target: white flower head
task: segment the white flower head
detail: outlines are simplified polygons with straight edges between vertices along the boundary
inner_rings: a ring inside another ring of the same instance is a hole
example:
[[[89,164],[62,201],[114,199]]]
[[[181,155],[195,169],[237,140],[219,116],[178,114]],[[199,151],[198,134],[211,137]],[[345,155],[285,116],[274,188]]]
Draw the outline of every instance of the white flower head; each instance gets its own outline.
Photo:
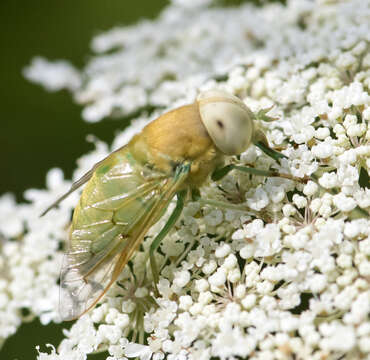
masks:
[[[75,322],[59,346],[38,354],[38,359],[83,360],[89,354],[106,349],[109,360],[138,358],[144,360],[226,359],[245,358],[257,359],[294,358],[317,359],[364,359],[369,353],[369,314],[370,195],[366,180],[370,170],[370,150],[369,40],[370,28],[368,3],[362,0],[334,1],[289,1],[286,6],[265,3],[260,8],[246,3],[231,8],[209,0],[172,0],[157,19],[110,30],[95,37],[92,42],[93,54],[85,67],[79,71],[65,61],[53,61],[37,58],[25,70],[25,77],[51,90],[67,89],[83,107],[83,118],[92,123],[112,115],[138,117],[109,145],[90,137],[96,149],[79,159],[72,179],[78,179],[98,161],[125,144],[149,122],[167,111],[192,102],[200,92],[212,89],[227,91],[239,97],[257,115],[253,125],[265,133],[270,147],[284,154],[277,161],[252,144],[241,156],[225,157],[226,163],[292,175],[301,179],[272,178],[233,171],[218,182],[208,181],[201,188],[202,201],[187,202],[182,215],[154,253],[159,280],[156,285],[149,260],[151,242],[163,227],[176,205],[173,201],[158,222],[149,230],[134,256],[96,307]],[[80,193],[75,193],[41,219],[38,215],[71,185],[57,168],[48,172],[46,190],[26,190],[26,204],[17,204],[13,195],[7,194],[0,196],[0,344],[17,331],[21,323],[38,317],[43,324],[60,321],[57,309],[59,300],[58,279],[71,213]]]

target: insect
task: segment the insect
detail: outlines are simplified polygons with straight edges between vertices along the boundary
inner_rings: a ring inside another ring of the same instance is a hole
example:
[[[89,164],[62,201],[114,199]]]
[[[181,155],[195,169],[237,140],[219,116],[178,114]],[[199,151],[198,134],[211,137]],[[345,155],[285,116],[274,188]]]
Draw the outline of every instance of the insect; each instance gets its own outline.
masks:
[[[254,115],[240,99],[230,94],[215,89],[200,94],[195,102],[165,113],[150,123],[126,145],[115,151],[98,163],[88,172],[72,185],[71,189],[48,208],[42,215],[46,213],[83,184],[87,183],[74,212],[69,237],[69,245],[61,272],[60,297],[60,315],[65,320],[75,319],[93,308],[115,281],[138,247],[151,226],[161,218],[172,199],[177,195],[177,204],[164,227],[152,242],[150,249],[150,261],[154,282],[158,281],[159,276],[154,256],[154,252],[179,218],[185,203],[211,174],[213,180],[218,180],[230,171],[234,169],[265,176],[279,176],[301,181],[288,174],[281,174],[275,171],[266,171],[232,164],[223,167],[225,155],[236,155],[242,153],[253,143],[274,159],[279,160],[283,155],[269,148],[265,135],[254,125]]]

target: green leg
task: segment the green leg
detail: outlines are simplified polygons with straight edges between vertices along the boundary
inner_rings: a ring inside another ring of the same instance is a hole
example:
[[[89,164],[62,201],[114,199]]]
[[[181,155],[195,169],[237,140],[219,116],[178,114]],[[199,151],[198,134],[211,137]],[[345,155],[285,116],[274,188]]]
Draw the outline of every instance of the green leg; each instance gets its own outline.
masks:
[[[157,249],[161,242],[175,224],[181,214],[184,207],[184,204],[187,193],[187,190],[184,190],[177,193],[177,203],[175,208],[164,227],[160,232],[155,238],[151,244],[149,254],[150,252],[150,260],[151,268],[155,286],[155,290],[158,294],[157,285],[159,278],[159,273],[154,254],[155,250]]]
[[[255,146],[256,146],[267,155],[279,163],[280,163],[280,159],[284,158],[288,158],[286,156],[274,150],[265,144],[261,141],[257,142],[256,141]]]
[[[222,168],[215,170],[211,176],[212,180],[217,181],[226,175],[232,170],[236,170],[248,173],[255,175],[270,177],[279,177],[284,178],[303,183],[305,183],[310,179],[306,177],[302,178],[295,177],[293,175],[282,173],[277,172],[279,171],[262,170],[244,166],[239,166],[232,164],[230,164]]]

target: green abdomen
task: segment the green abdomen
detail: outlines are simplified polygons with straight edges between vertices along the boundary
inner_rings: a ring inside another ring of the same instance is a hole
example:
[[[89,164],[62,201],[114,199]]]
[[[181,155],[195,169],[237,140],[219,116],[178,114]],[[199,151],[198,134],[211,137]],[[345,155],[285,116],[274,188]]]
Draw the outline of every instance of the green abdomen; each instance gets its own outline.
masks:
[[[122,240],[131,233],[133,229],[150,210],[153,206],[153,199],[161,176],[154,177],[145,176],[145,169],[132,156],[126,146],[119,151],[111,154],[97,169],[85,188],[73,216],[70,243],[73,252],[84,249],[84,254],[80,253],[82,257],[86,259],[86,246],[90,251],[90,256],[114,247],[121,246]]]

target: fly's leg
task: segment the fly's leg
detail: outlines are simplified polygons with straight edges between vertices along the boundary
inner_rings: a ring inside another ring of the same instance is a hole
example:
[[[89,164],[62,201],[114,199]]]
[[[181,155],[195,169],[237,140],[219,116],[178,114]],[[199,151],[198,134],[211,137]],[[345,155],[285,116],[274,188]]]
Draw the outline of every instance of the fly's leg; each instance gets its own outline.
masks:
[[[307,181],[311,179],[308,177],[299,178],[292,175],[272,170],[262,170],[250,167],[245,166],[241,166],[230,164],[222,168],[215,170],[211,176],[212,180],[217,181],[224,177],[226,175],[232,170],[236,170],[248,173],[255,175],[270,177],[279,177],[303,183],[307,183]]]
[[[262,170],[250,167],[244,166],[239,166],[234,164],[230,164],[226,166],[218,169],[213,172],[211,176],[212,180],[217,181],[221,179],[231,171],[236,170],[256,175],[270,177],[279,177],[288,179],[294,181],[305,183],[311,178],[309,177],[299,178],[292,175],[272,170]],[[265,153],[273,159],[279,163],[282,158],[287,158],[286,156],[274,150],[268,146],[268,142],[263,132],[261,131],[256,131],[254,145],[258,147]],[[226,208],[232,208],[238,211],[241,205],[229,204],[213,200],[202,200],[199,196],[200,201],[205,204],[212,205],[217,207]],[[247,210],[252,211],[251,208]],[[245,212],[245,205],[244,210]]]
[[[212,175],[212,180],[216,181],[219,180],[227,174],[232,170],[237,170],[255,175],[270,177],[279,177],[284,178],[303,183],[307,183],[310,179],[317,182],[309,177],[299,178],[292,175],[271,170],[262,170],[250,167],[243,166],[239,166],[234,164],[230,164],[220,169],[216,169]],[[267,140],[263,133],[259,132],[254,145],[261,149],[264,153],[280,164],[280,160],[287,157],[279,152],[276,151],[269,147]]]
[[[237,210],[242,211],[244,212],[246,209],[245,205],[232,204],[227,202],[220,201],[212,199],[204,199],[201,197],[199,189],[195,188],[194,188],[192,189],[191,190],[191,196],[193,201],[196,201],[203,205],[208,205],[225,209]]]
[[[284,158],[287,159],[287,158],[288,157],[283,154],[274,150],[267,145],[267,139],[265,143],[265,141],[259,141],[253,144],[256,146],[267,155],[279,163],[280,163],[280,159]]]
[[[328,191],[334,195],[336,193],[332,190],[328,190],[322,188],[318,181],[318,177],[314,174],[300,178],[287,174],[276,171],[262,170],[254,168],[243,166],[239,166],[231,164],[221,168],[215,170],[211,176],[212,180],[217,181],[221,179],[231,171],[235,169],[244,172],[256,175],[270,177],[279,177],[306,184],[310,180],[314,182],[324,191]],[[286,158],[286,156],[270,148],[267,144],[267,140],[265,141],[254,142],[255,146],[259,147],[262,151],[276,161],[280,163],[280,159]],[[365,217],[369,218],[370,214],[365,210],[357,206],[348,214],[348,218],[352,220]],[[212,204],[210,200],[208,205],[212,205],[220,207],[227,208],[231,208],[230,205],[223,205],[219,202],[215,202]]]
[[[156,293],[158,294],[157,284],[159,280],[159,273],[154,254],[155,251],[159,246],[161,242],[172,228],[175,224],[180,216],[184,207],[184,205],[187,193],[187,190],[184,190],[177,193],[177,203],[175,208],[171,214],[165,225],[160,232],[155,238],[151,244],[149,252],[151,269],[153,277],[155,289]]]

